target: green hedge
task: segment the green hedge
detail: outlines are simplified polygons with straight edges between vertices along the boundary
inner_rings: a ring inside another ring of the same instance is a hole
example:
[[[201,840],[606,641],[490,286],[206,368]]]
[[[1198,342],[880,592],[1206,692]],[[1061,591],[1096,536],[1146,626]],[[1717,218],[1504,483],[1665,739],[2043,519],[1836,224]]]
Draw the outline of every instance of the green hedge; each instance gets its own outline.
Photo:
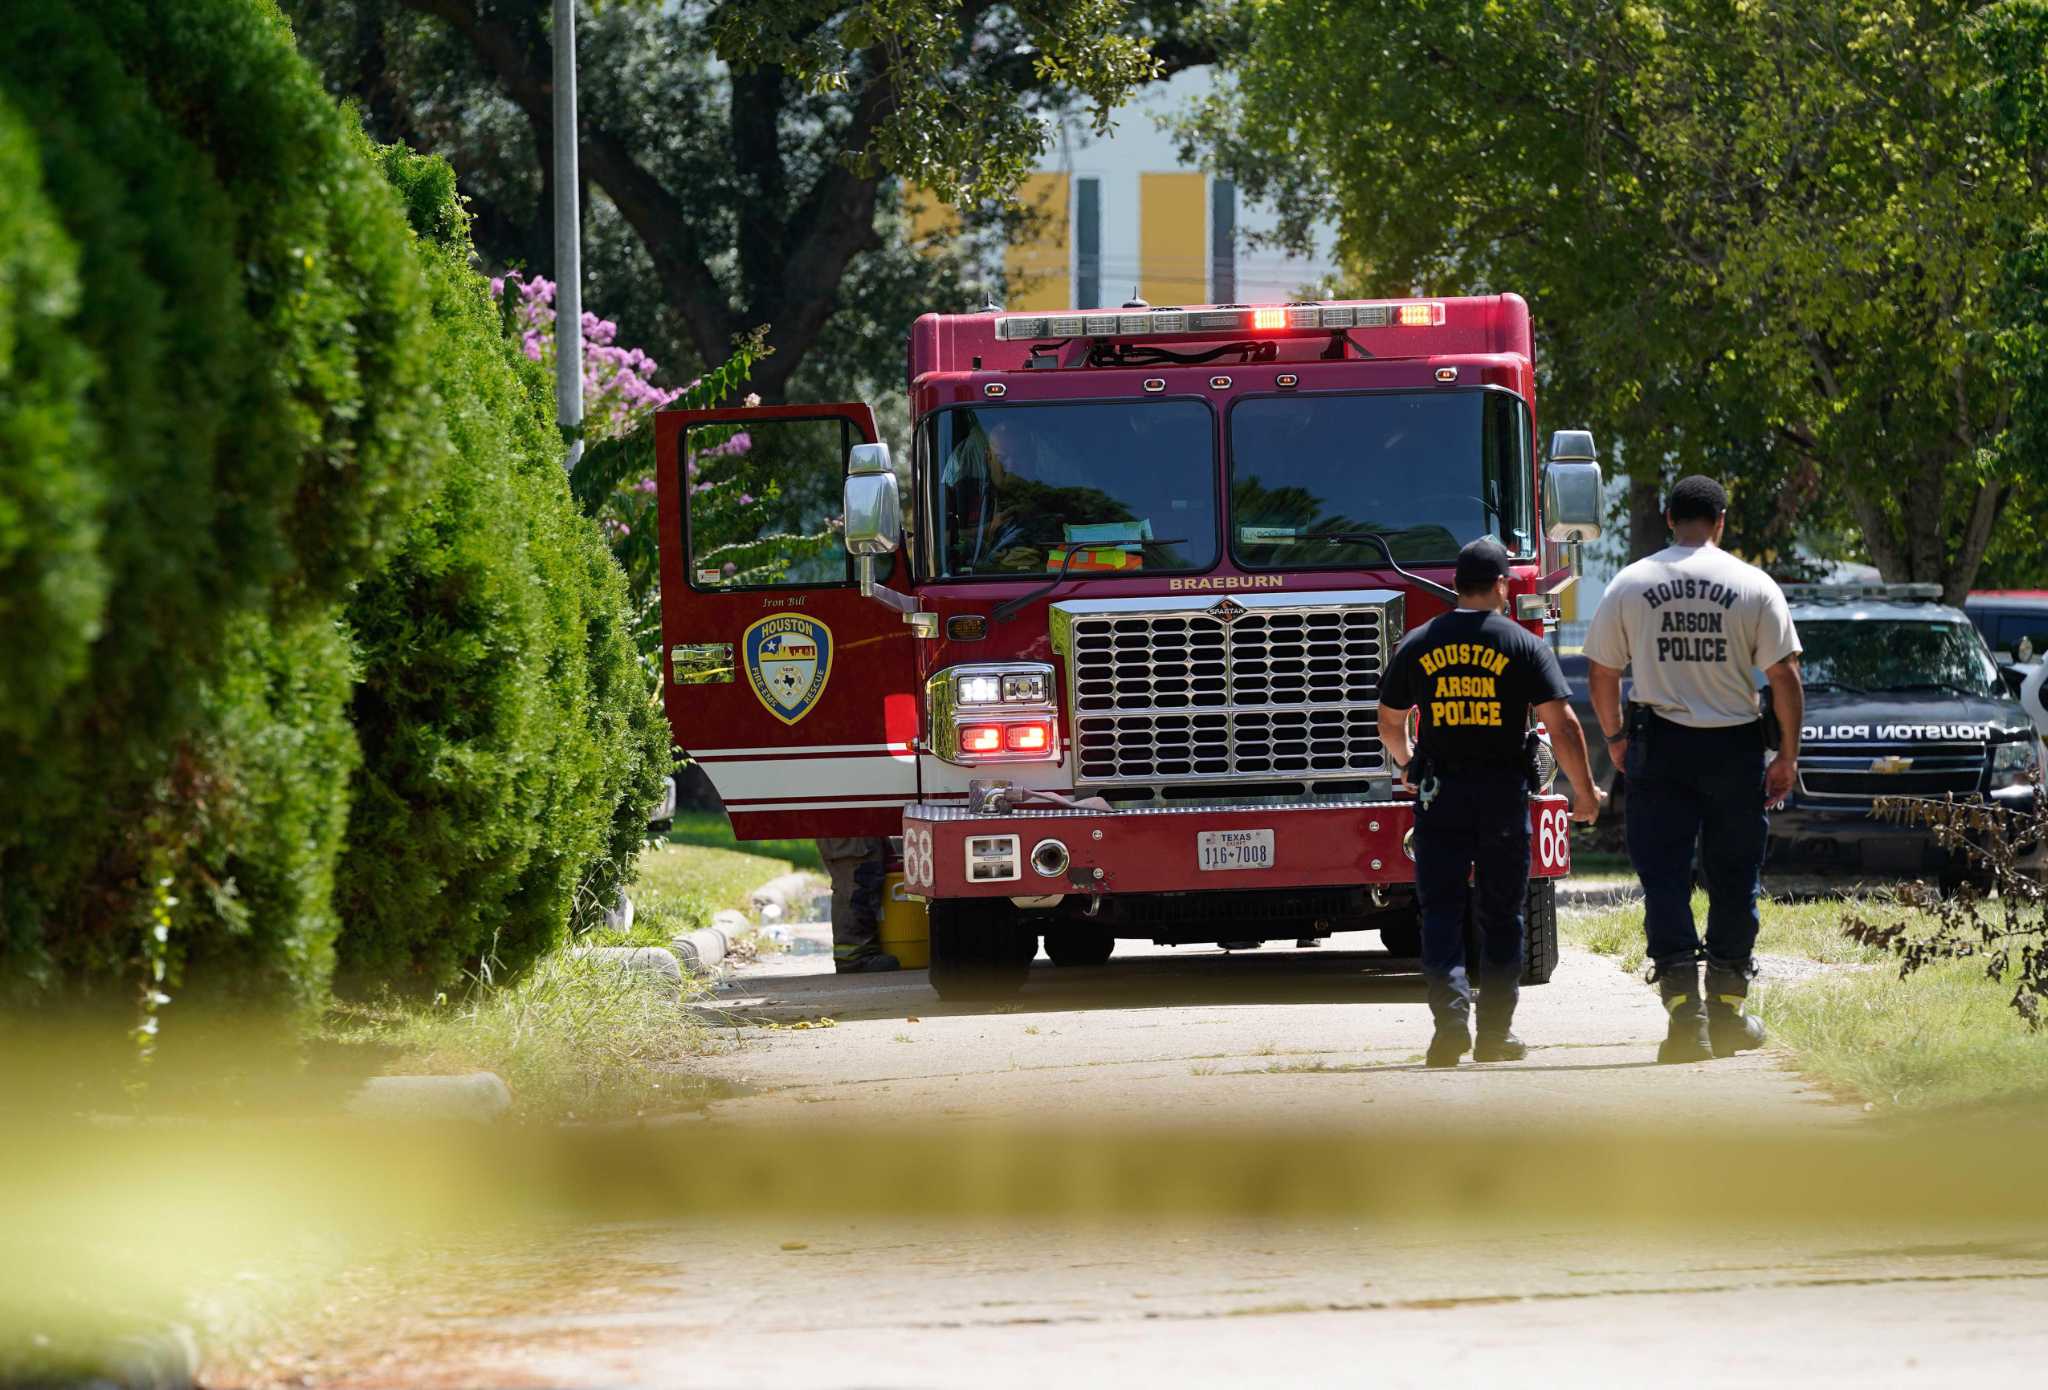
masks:
[[[569,495],[549,376],[506,335],[473,260],[467,225],[448,164],[389,146],[380,158],[417,231],[430,290],[445,433],[452,446],[436,494],[412,516],[391,562],[360,587],[347,612],[363,665],[353,713],[364,751],[337,898],[347,928],[339,944],[343,987],[359,992],[386,984],[423,991],[449,987],[487,963],[494,976],[518,971],[561,938],[579,887],[606,894],[629,873],[660,778],[665,745],[631,641],[622,574]]]
[[[55,984],[132,999],[152,959],[151,912],[169,911],[170,994],[306,1004],[322,997],[338,951],[352,986],[445,984],[492,952],[514,967],[560,936],[575,896],[631,873],[624,827],[652,795],[661,752],[627,643],[621,578],[569,501],[543,377],[504,337],[469,261],[466,227],[445,166],[373,149],[322,91],[268,0],[98,0],[92,6],[13,6],[0,64],[0,594],[0,973],[0,991],[33,994]]]
[[[101,0],[93,6],[14,6],[0,64],[0,91],[20,118],[8,139],[9,187],[39,187],[61,236],[20,235],[24,213],[10,206],[5,278],[19,286],[22,266],[51,284],[35,354],[7,362],[6,432],[40,418],[28,489],[10,466],[0,512],[23,515],[0,556],[0,600],[13,650],[0,702],[0,919],[9,979],[135,988],[139,934],[163,878],[178,899],[170,956],[207,964],[188,989],[309,999],[318,993],[334,927],[320,890],[340,849],[334,779],[353,763],[339,694],[347,668],[332,627],[337,604],[374,556],[376,536],[422,487],[435,445],[422,289],[400,211],[270,8],[250,0]],[[25,415],[41,374],[68,358],[74,416],[67,427],[47,400]],[[329,751],[328,767],[283,757],[286,745]]]

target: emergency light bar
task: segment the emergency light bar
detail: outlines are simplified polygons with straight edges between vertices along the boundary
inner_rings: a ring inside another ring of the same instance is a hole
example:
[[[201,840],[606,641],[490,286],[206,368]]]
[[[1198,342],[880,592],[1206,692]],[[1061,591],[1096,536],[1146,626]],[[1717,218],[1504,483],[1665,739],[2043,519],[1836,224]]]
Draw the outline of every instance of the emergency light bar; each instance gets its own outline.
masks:
[[[1844,601],[1862,599],[1903,602],[1939,600],[1942,594],[1942,586],[1932,583],[1873,583],[1857,584],[1789,583],[1780,587],[1789,601]]]
[[[1162,308],[1133,312],[1050,315],[1003,315],[996,320],[997,340],[1134,337],[1289,332],[1330,332],[1357,328],[1442,326],[1445,321],[1445,305],[1440,301],[1329,306],[1300,305],[1182,309]]]

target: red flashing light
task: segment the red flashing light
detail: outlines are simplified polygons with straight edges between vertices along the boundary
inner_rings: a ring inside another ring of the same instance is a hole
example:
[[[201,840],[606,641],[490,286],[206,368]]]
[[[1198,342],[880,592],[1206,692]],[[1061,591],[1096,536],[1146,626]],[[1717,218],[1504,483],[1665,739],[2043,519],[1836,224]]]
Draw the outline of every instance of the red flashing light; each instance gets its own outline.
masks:
[[[1254,330],[1277,330],[1287,328],[1287,316],[1284,308],[1261,308],[1254,311]]]
[[[994,725],[972,725],[961,727],[959,731],[960,748],[966,753],[994,753],[1002,751],[1004,739],[1002,727]]]
[[[1040,722],[1014,723],[1007,726],[1006,741],[1009,750],[1019,752],[1044,752],[1050,745],[1050,728],[1048,724]]]

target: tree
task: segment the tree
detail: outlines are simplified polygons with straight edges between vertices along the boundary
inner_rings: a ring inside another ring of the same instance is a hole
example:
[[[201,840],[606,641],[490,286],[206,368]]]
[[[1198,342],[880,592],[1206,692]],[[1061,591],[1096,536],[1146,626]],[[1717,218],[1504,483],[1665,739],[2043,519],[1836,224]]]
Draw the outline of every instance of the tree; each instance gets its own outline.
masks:
[[[2021,520],[1994,537],[1981,581],[2007,586],[2048,584],[2048,546],[2044,546],[2037,519],[2048,511],[2048,479],[2039,461],[2048,459],[2048,218],[2037,203],[2025,208],[1998,236],[2006,251],[1996,299],[1995,351],[1998,369],[2013,391],[2010,425],[1994,445],[2000,470],[2019,480],[2007,514]],[[2048,5],[2038,0],[2017,0],[1989,11],[1972,34],[1985,71],[1983,84],[1967,95],[1983,112],[1995,140],[2011,156],[2023,162],[2036,188],[2048,186]]]
[[[166,993],[266,1001],[311,1003],[323,989],[335,926],[328,899],[355,752],[345,716],[350,654],[334,619],[348,587],[372,567],[397,517],[421,494],[437,442],[428,412],[425,305],[402,214],[270,7],[248,0],[106,0],[93,6],[14,6],[0,73],[0,143],[9,191],[0,227],[8,353],[0,373],[0,624],[9,636],[0,711],[0,971],[16,989],[62,984],[142,995],[146,1029]]]
[[[469,971],[511,977],[561,940],[577,907],[605,906],[628,877],[668,760],[667,727],[652,703],[653,678],[636,651],[624,577],[571,495],[536,330],[508,334],[488,281],[477,272],[454,176],[446,162],[392,145],[376,152],[383,173],[404,196],[433,313],[436,403],[444,437],[431,494],[411,510],[386,562],[357,586],[345,611],[360,671],[349,709],[362,751],[334,897],[344,923],[337,946],[339,986],[357,994],[388,986],[418,994],[456,986]],[[646,361],[620,352],[591,362],[601,399],[652,397],[617,380]]]
[[[1847,517],[1888,579],[1940,581],[1952,598],[1966,591],[2025,469],[1993,445],[2008,424],[2012,394],[1990,348],[1999,236],[2039,187],[2017,159],[1991,146],[1981,110],[1961,96],[1983,73],[1971,32],[1983,4],[1890,0],[1779,8],[1706,0],[1643,4],[1604,0],[1495,0],[1483,12],[1386,0],[1280,0],[1248,7],[1235,82],[1188,129],[1252,193],[1280,194],[1295,237],[1319,211],[1335,214],[1361,285],[1376,291],[1514,289],[1529,295],[1542,339],[1547,413],[1561,423],[1589,422],[1616,441],[1640,502],[1651,500],[1658,477],[1697,468],[1734,477],[1755,552],[1772,550],[1816,520]]]
[[[898,328],[920,311],[967,307],[969,266],[956,255],[920,256],[896,226],[904,187],[924,187],[965,208],[1006,195],[1048,138],[1043,115],[1082,102],[1099,123],[1139,83],[1209,55],[1175,27],[1202,8],[1191,0],[1126,7],[1112,0],[906,4],[888,0],[729,0],[722,4],[611,4],[580,20],[582,172],[603,196],[592,200],[588,302],[608,306],[630,341],[703,368],[722,362],[735,336],[767,324],[770,355],[757,366],[753,385],[769,402],[787,398],[822,345],[849,354],[828,375],[834,386],[890,381],[901,368]],[[549,268],[552,127],[548,0],[286,0],[307,45],[337,92],[358,100],[373,133],[447,155],[473,200],[483,254],[497,264]],[[833,321],[847,311],[889,330],[834,341]]]

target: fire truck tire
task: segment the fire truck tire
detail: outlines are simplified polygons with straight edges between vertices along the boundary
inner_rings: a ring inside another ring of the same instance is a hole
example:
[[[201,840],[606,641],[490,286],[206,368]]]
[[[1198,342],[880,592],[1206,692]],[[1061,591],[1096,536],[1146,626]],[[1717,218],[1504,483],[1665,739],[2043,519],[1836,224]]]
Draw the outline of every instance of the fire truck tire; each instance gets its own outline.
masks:
[[[928,921],[930,963],[929,976],[933,988],[943,1000],[990,1000],[1012,997],[1023,985],[1038,947],[1037,935],[1022,927],[1015,909],[1007,900],[941,899],[930,902]]]
[[[1554,879],[1530,879],[1525,906],[1525,961],[1522,981],[1523,985],[1540,985],[1549,983],[1558,963],[1559,951]]]
[[[1402,916],[1386,915],[1379,919],[1379,929],[1383,946],[1391,956],[1404,959],[1419,959],[1421,952],[1422,934],[1419,910],[1412,910],[1409,914]]]
[[[1558,943],[1554,880],[1533,878],[1528,881],[1525,900],[1524,941],[1524,966],[1521,982],[1524,986],[1548,984],[1558,964]],[[1468,905],[1466,928],[1466,954],[1468,969],[1484,957],[1476,920]]]
[[[1115,947],[1115,938],[1107,931],[1082,927],[1064,927],[1048,930],[1044,937],[1045,952],[1055,966],[1066,967],[1101,966],[1109,960]]]

